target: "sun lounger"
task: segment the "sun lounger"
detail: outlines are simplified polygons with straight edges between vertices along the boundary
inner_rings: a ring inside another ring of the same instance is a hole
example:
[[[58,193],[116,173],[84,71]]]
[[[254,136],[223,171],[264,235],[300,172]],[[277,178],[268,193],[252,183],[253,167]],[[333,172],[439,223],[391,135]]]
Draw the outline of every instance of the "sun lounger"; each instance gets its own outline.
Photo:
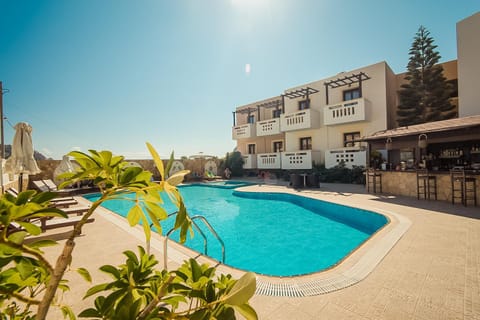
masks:
[[[66,227],[71,226],[75,226],[79,223],[82,218],[81,216],[74,216],[76,217],[64,218],[42,219],[40,221],[40,226],[43,232],[53,229]],[[94,222],[95,218],[91,218],[87,219],[86,223],[89,223]]]
[[[90,208],[87,206],[73,206],[75,207],[61,208],[59,209],[61,210],[67,214],[74,214],[81,215],[88,211]]]
[[[49,201],[52,203],[52,206],[60,208],[67,207],[78,204],[78,201],[74,199],[74,198],[70,196],[71,197],[56,197]],[[10,188],[6,190],[6,194],[7,193],[15,197],[19,196],[18,195],[18,191],[14,188]]]
[[[50,190],[46,184],[41,180],[34,180],[36,181],[32,181],[32,183],[35,187],[37,189],[42,192],[46,192],[50,191]],[[18,192],[17,193],[18,195]]]
[[[49,191],[55,192],[59,194],[68,195],[83,193],[90,192],[94,192],[94,190],[98,190],[98,188],[93,186],[85,186],[77,188],[72,188],[58,189],[57,185],[50,179],[45,179],[41,181],[49,188]]]

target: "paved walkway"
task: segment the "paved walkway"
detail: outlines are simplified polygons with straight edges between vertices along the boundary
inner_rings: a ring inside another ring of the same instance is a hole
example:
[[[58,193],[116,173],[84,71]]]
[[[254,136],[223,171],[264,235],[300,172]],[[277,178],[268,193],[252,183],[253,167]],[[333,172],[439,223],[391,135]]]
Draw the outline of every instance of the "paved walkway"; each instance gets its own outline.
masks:
[[[372,272],[363,280],[347,288],[321,295],[297,298],[286,297],[256,296],[251,301],[260,318],[264,320],[365,319],[480,319],[480,208],[465,207],[444,202],[427,201],[395,196],[366,194],[363,186],[332,184],[323,184],[318,190],[300,190],[300,194],[354,206],[375,208],[399,214],[411,221],[411,226]],[[94,282],[99,283],[108,279],[95,269],[104,264],[118,264],[123,262],[122,251],[129,249],[136,250],[136,246],[143,243],[143,234],[139,228],[130,228],[126,222],[104,210],[99,210],[94,223],[85,226],[83,236],[78,239],[71,268],[86,267],[93,272]],[[65,295],[64,301],[72,305],[77,312],[88,306],[90,302],[80,299],[90,285],[72,272],[69,276],[75,283],[75,291]],[[186,256],[184,250],[175,250],[175,245],[169,252],[169,266],[173,267]],[[280,181],[266,181],[266,185],[255,187],[266,191],[281,191],[286,189]],[[161,240],[156,238],[152,244],[158,259],[162,262]],[[55,230],[48,235],[62,239],[66,235],[60,230]],[[234,276],[240,276],[241,272],[233,271]]]

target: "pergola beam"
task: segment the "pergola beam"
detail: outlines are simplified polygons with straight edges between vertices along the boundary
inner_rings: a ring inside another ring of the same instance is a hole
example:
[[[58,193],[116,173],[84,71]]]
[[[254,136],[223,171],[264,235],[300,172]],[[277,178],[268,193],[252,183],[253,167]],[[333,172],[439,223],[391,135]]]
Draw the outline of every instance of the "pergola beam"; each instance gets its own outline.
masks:
[[[299,89],[293,91],[287,92],[281,95],[284,97],[287,97],[291,99],[296,98],[303,97],[307,97],[307,99],[309,95],[312,94],[319,92],[318,90],[310,87],[307,87]]]
[[[362,96],[362,81],[363,81],[371,79],[367,74],[363,72],[359,72],[359,73],[348,75],[344,77],[324,82],[324,84],[326,91],[326,102],[327,106],[329,103],[329,99],[328,90],[329,88],[333,89],[348,85],[349,86],[353,84],[358,83],[359,85],[360,96]]]

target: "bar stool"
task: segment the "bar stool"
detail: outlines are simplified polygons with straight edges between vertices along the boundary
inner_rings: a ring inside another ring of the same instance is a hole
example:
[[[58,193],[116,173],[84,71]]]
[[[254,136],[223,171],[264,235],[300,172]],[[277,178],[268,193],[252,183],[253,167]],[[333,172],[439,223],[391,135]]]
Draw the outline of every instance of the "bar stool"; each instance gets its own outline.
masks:
[[[423,195],[423,199],[427,199],[430,200],[432,196],[437,200],[437,183],[436,176],[429,174],[428,169],[417,169],[416,173],[417,183],[417,199],[421,199],[419,198]]]
[[[473,176],[468,176],[464,170],[459,170],[455,169],[450,171],[451,177],[452,204],[455,204],[455,199],[460,199],[460,202],[466,207],[469,201],[473,201],[475,207],[477,205],[476,188],[476,178]]]
[[[378,186],[381,194],[382,192],[382,174],[374,169],[375,168],[369,168],[367,171],[367,192],[370,192],[370,189],[373,189],[373,193],[377,193],[377,188]]]

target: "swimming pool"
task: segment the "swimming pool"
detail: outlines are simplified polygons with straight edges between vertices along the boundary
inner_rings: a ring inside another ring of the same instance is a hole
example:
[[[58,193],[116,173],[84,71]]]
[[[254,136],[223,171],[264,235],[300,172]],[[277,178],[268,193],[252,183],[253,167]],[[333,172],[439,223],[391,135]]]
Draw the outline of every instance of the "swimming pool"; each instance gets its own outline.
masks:
[[[179,187],[190,215],[204,215],[225,243],[226,251],[226,264],[237,268],[263,274],[277,276],[290,276],[307,274],[324,270],[336,265],[379,229],[387,223],[386,217],[376,213],[286,193],[270,193],[237,191],[229,186],[213,185],[188,185]],[[105,207],[123,216],[128,212],[130,204],[125,201],[114,200],[104,203]],[[221,247],[214,237],[208,239],[208,255],[221,261]],[[188,239],[185,245],[199,252],[203,252],[203,238],[198,234],[192,239]],[[165,221],[162,225],[165,231],[170,229],[173,224],[173,219]],[[168,212],[173,212],[176,208],[165,198],[165,206]],[[94,196],[87,196],[87,199],[95,200]],[[210,235],[206,228],[204,234]]]

